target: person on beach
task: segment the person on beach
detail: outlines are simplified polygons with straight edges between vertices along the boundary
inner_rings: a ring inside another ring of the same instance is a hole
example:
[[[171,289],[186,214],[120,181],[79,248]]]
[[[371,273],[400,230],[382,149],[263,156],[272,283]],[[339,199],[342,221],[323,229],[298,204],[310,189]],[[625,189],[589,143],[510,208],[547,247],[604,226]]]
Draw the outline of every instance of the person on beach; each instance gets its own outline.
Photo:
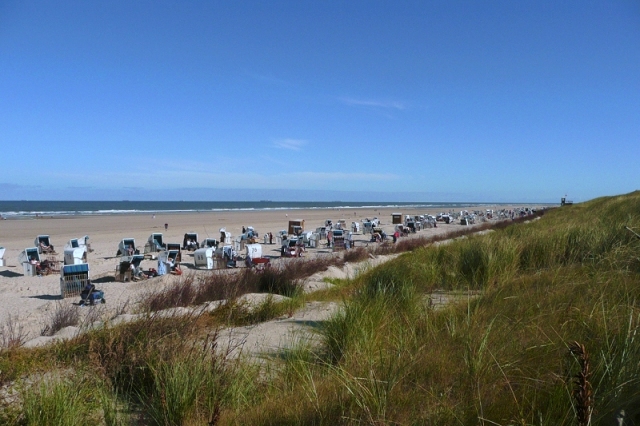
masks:
[[[168,223],[166,223],[164,224],[165,230],[168,230]]]
[[[132,263],[130,266],[131,270],[131,274],[132,280],[136,281],[139,280],[148,278],[148,276],[147,276],[139,265],[137,266]]]
[[[45,244],[45,242],[44,241],[40,241],[40,248],[42,253],[53,253],[53,247],[52,247],[49,245]]]
[[[35,267],[36,265],[36,271],[37,275],[43,276],[44,275],[48,275],[52,272],[50,262],[46,259],[41,262],[36,262]]]
[[[162,276],[160,275],[165,275],[167,272],[165,263],[161,260],[159,258],[158,263],[157,275]]]
[[[302,257],[302,254],[305,250],[304,246],[304,242],[302,238],[298,238],[298,239],[296,242],[296,257]]]
[[[30,264],[35,266],[36,271],[36,275],[40,276],[42,273],[41,263],[33,256],[32,256],[29,261]]]

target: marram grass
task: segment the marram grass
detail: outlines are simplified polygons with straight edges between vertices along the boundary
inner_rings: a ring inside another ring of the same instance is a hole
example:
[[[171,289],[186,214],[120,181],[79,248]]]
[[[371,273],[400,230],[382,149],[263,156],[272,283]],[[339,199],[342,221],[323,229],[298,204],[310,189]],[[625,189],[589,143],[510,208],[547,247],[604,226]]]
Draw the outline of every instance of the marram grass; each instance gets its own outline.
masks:
[[[277,389],[293,389],[284,395],[265,394],[262,403],[232,421],[256,420],[256,424],[294,424],[302,418],[310,424],[335,424],[578,425],[578,408],[572,396],[573,378],[580,365],[569,349],[572,342],[581,341],[590,355],[590,383],[593,387],[592,424],[610,424],[623,409],[628,420],[640,421],[640,343],[638,339],[640,309],[639,242],[624,226],[640,227],[640,192],[548,212],[542,220],[479,236],[467,237],[446,245],[419,249],[370,271],[355,281],[354,297],[346,300],[344,310],[326,323],[324,330],[326,357],[304,371],[307,378],[312,370],[316,398],[308,403],[283,409],[278,399],[289,400],[298,391],[295,383],[303,379],[292,374],[278,378],[290,384]],[[481,289],[481,297],[438,311],[430,311],[419,296],[435,289]]]
[[[539,220],[518,224],[480,236],[467,236],[446,244],[422,247],[367,272],[342,287],[343,309],[319,328],[321,347],[304,343],[281,356],[262,360],[269,375],[247,359],[232,362],[203,343],[211,322],[200,318],[162,319],[150,315],[145,322],[90,332],[71,342],[38,353],[34,359],[18,348],[4,351],[1,366],[22,365],[11,374],[44,367],[47,353],[57,367],[89,372],[98,380],[85,385],[101,396],[88,401],[62,382],[49,385],[46,391],[33,388],[22,401],[5,406],[0,418],[24,425],[29,421],[51,423],[51,419],[38,417],[39,407],[53,407],[46,413],[72,425],[79,411],[97,424],[362,425],[576,425],[585,420],[574,391],[576,373],[585,370],[571,343],[579,342],[588,357],[588,401],[591,425],[610,425],[623,415],[626,424],[640,424],[640,240],[624,228],[640,229],[640,191],[549,211]],[[429,307],[428,296],[433,289],[468,291],[475,294],[436,311]],[[237,289],[235,283],[222,290],[212,285],[201,294],[209,300]],[[272,316],[273,307],[267,304],[258,319]],[[106,383],[106,394],[100,394],[98,382]],[[54,401],[62,399],[71,402],[63,407]]]

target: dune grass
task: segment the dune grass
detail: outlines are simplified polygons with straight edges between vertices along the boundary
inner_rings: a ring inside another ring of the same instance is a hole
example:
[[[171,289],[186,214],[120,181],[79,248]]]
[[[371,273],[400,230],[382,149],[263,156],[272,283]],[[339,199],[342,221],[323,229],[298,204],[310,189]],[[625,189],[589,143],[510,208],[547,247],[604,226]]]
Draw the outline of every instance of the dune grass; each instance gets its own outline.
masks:
[[[232,359],[218,347],[215,328],[232,317],[241,324],[262,321],[293,307],[268,301],[252,313],[232,304],[219,312],[226,320],[205,313],[166,318],[154,314],[155,310],[229,298],[234,301],[242,292],[267,291],[296,297],[296,287],[290,284],[321,266],[295,264],[288,276],[279,271],[263,279],[247,274],[240,283],[221,277],[193,284],[192,289],[171,290],[144,310],[149,314],[142,321],[90,331],[72,340],[32,351],[11,345],[0,353],[0,377],[5,384],[20,383],[51,371],[74,372],[53,377],[41,387],[14,384],[21,390],[20,399],[3,403],[0,418],[5,424],[73,424],[79,411],[95,424],[180,424],[333,425],[337,424],[532,425],[612,424],[623,415],[627,424],[640,423],[640,306],[640,240],[624,227],[640,228],[640,191],[546,212],[542,220],[518,224],[479,236],[467,235],[448,244],[411,245],[408,252],[341,285],[342,309],[319,329],[320,346],[304,341],[261,367],[241,359]],[[475,293],[440,310],[431,309],[428,296],[436,288]],[[38,416],[43,407],[60,421]]]
[[[624,196],[608,198],[547,213],[542,221],[515,226],[481,236],[470,236],[446,245],[416,249],[361,276],[353,282],[353,296],[345,301],[343,310],[324,325],[322,349],[309,349],[315,356],[298,354],[294,372],[279,377],[278,394],[265,394],[260,405],[239,417],[231,416],[229,423],[278,424],[425,424],[580,424],[582,412],[592,412],[592,424],[610,424],[624,410],[627,421],[638,422],[640,402],[640,365],[633,359],[640,359],[638,300],[640,296],[639,275],[640,243],[624,226],[640,227],[640,192]],[[432,312],[421,296],[435,289],[480,289],[481,297]],[[583,346],[590,359],[589,385],[592,389],[591,407],[584,407],[584,399],[577,398],[575,383],[584,366],[572,343]],[[293,404],[296,395],[308,396],[303,404]]]

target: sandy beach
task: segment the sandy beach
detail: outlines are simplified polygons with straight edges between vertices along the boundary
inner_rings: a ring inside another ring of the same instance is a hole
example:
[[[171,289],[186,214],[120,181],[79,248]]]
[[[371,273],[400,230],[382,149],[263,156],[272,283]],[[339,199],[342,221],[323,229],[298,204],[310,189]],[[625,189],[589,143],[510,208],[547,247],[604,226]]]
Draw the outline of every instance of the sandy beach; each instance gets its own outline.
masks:
[[[145,243],[151,233],[163,233],[164,242],[182,243],[185,232],[197,232],[200,241],[208,237],[219,239],[219,229],[223,227],[235,237],[241,234],[242,226],[253,226],[260,236],[268,232],[276,234],[279,230],[286,229],[289,220],[305,219],[305,230],[313,230],[323,225],[326,219],[336,221],[343,219],[350,225],[353,220],[361,222],[365,218],[378,217],[386,233],[391,236],[394,227],[391,223],[391,213],[400,211],[403,215],[436,214],[440,211],[421,208],[352,208],[354,209],[262,210],[186,213],[177,214],[82,216],[54,218],[48,217],[0,221],[0,245],[6,249],[4,257],[7,266],[0,267],[0,324],[5,324],[9,316],[23,326],[23,330],[30,340],[40,335],[40,331],[60,303],[65,304],[78,303],[78,297],[60,299],[60,276],[56,274],[39,277],[24,276],[22,265],[18,264],[18,255],[24,248],[33,247],[37,235],[48,235],[58,254],[57,258],[61,260],[65,244],[71,239],[89,235],[92,252],[88,254],[91,278],[105,293],[107,304],[99,308],[107,311],[114,310],[127,304],[129,313],[135,311],[136,301],[145,293],[160,287],[176,276],[167,276],[136,282],[120,283],[113,279],[119,258],[116,254],[119,242],[124,238],[135,238],[137,247],[142,251]],[[419,231],[415,236],[427,236],[458,229],[463,225],[438,223],[438,227]],[[183,270],[204,274],[213,272],[193,269],[193,258],[191,253],[183,252]],[[280,259],[280,247],[275,244],[263,246],[263,256]],[[308,249],[304,256],[332,253],[324,244],[316,249]],[[369,236],[359,233],[354,236],[355,246],[369,245]],[[142,265],[144,269],[157,266],[155,261],[145,260]],[[476,209],[482,210],[493,207],[483,206]]]

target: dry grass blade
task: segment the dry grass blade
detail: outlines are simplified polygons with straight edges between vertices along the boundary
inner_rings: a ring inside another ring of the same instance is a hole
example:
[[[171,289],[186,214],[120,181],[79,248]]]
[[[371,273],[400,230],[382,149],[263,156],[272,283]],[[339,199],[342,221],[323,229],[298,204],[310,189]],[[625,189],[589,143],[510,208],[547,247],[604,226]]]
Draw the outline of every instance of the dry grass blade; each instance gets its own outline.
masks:
[[[591,422],[591,416],[593,412],[593,394],[591,384],[589,381],[591,373],[588,354],[584,346],[576,341],[574,341],[569,348],[572,355],[576,357],[580,365],[580,369],[574,377],[574,388],[572,394],[575,401],[576,416],[579,426],[588,426]]]
[[[50,324],[45,324],[41,330],[41,336],[52,336],[63,328],[70,326],[78,326],[80,318],[79,314],[78,307],[73,305],[64,305],[58,301],[55,311],[50,316]]]
[[[23,326],[19,323],[15,317],[9,314],[7,319],[0,329],[0,348],[5,349],[10,349],[22,346],[26,340],[27,334],[24,330]]]

